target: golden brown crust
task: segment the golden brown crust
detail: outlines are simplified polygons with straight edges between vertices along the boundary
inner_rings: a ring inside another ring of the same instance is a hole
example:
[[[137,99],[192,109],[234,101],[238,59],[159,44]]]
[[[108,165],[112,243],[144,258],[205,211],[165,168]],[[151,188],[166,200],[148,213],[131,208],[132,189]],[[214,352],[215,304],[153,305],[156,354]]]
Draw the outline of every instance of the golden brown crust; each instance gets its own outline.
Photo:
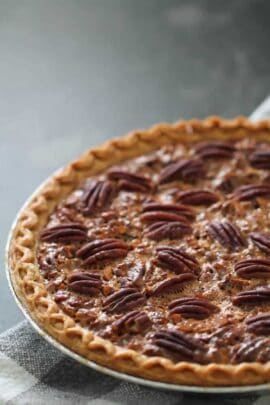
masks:
[[[12,283],[17,296],[36,322],[52,336],[64,345],[87,358],[103,365],[122,372],[154,380],[187,385],[220,386],[258,384],[270,381],[270,362],[263,364],[254,362],[235,365],[214,364],[202,365],[185,362],[174,363],[167,359],[160,357],[148,357],[140,354],[133,350],[124,349],[114,345],[109,341],[96,336],[82,327],[61,310],[47,291],[36,260],[37,236],[59,201],[78,185],[80,181],[91,175],[97,174],[112,165],[124,160],[132,158],[152,151],[157,148],[166,144],[182,142],[186,143],[207,139],[222,139],[239,140],[245,137],[250,137],[262,141],[270,141],[270,121],[261,121],[257,123],[252,123],[242,117],[231,120],[224,120],[217,117],[211,117],[202,121],[196,120],[182,121],[173,125],[165,124],[159,124],[145,131],[135,131],[121,138],[114,139],[97,148],[89,150],[76,160],[50,178],[34,196],[21,213],[17,221],[11,240],[8,261]]]

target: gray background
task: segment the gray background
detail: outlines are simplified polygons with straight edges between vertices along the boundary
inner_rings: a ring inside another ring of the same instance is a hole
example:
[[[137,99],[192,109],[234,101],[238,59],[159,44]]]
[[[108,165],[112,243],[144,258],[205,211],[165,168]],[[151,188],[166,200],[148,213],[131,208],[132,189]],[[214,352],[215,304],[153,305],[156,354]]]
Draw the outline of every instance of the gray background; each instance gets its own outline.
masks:
[[[249,115],[256,105],[270,92],[269,22],[270,2],[245,0],[210,1],[142,0],[43,0],[0,1],[0,212],[1,219],[0,248],[3,253],[8,230],[17,211],[28,196],[42,180],[57,168],[81,153],[85,149],[111,137],[122,134],[136,127],[146,127],[158,121],[173,121],[180,118],[203,117],[213,113],[229,117],[241,114]],[[23,319],[9,292],[4,272],[4,259],[2,259],[0,282],[0,331]]]

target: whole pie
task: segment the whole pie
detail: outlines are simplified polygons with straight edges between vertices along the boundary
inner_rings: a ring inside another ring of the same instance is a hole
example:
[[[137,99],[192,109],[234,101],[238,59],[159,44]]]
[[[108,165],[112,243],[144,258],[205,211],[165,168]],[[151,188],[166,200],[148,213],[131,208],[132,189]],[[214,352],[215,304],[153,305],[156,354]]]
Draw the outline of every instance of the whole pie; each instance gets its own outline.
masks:
[[[52,336],[72,350],[97,363],[119,371],[149,379],[181,384],[210,386],[257,384],[270,381],[270,123],[266,121],[253,124],[243,118],[228,121],[213,117],[202,121],[192,120],[171,125],[161,124],[146,131],[137,131],[122,138],[112,140],[101,147],[87,151],[84,155],[53,176],[38,190],[19,216],[11,240],[8,259],[12,282],[18,297],[35,321]]]

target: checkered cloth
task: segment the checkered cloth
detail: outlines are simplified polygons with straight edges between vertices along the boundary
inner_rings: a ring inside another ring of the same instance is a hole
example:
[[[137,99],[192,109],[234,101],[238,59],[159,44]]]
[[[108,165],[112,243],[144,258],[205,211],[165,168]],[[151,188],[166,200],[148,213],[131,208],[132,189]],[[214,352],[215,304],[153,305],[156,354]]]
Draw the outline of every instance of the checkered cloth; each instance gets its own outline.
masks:
[[[229,396],[231,397],[212,395],[191,395],[173,392],[155,390],[119,380],[100,373],[80,364],[64,355],[48,343],[34,331],[26,320],[15,327],[0,335],[0,404],[29,405],[82,405],[86,404],[101,405],[118,404],[151,405],[162,404],[171,405],[175,404],[204,405],[231,405],[270,405],[270,395],[262,395],[250,394],[243,397]],[[252,114],[251,119],[255,120],[261,118],[270,117],[270,97]]]

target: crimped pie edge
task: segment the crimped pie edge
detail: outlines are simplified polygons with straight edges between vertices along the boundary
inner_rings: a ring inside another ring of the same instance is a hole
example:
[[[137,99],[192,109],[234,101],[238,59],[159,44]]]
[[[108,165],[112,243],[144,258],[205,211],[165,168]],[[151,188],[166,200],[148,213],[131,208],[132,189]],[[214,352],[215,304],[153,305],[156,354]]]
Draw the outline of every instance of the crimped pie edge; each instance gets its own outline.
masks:
[[[90,150],[48,179],[45,183],[33,196],[30,201],[20,214],[12,234],[8,256],[8,265],[12,284],[18,298],[34,320],[50,335],[64,345],[88,359],[121,372],[153,380],[178,384],[204,386],[227,386],[260,384],[270,381],[270,362],[263,364],[257,362],[229,365],[212,363],[205,365],[187,362],[181,362],[175,363],[163,357],[148,357],[133,350],[121,348],[83,328],[59,308],[46,289],[36,259],[36,250],[39,232],[46,223],[50,215],[59,201],[78,185],[80,181],[89,176],[94,175],[119,162],[148,153],[159,147],[167,144],[181,142],[185,143],[209,139],[238,140],[248,136],[257,140],[270,141],[270,121],[265,120],[253,123],[243,117],[227,120],[216,117],[210,117],[204,120],[196,120],[182,121],[172,124],[162,123],[154,126],[147,130],[138,130],[130,133],[124,137],[112,139],[101,146]]]

